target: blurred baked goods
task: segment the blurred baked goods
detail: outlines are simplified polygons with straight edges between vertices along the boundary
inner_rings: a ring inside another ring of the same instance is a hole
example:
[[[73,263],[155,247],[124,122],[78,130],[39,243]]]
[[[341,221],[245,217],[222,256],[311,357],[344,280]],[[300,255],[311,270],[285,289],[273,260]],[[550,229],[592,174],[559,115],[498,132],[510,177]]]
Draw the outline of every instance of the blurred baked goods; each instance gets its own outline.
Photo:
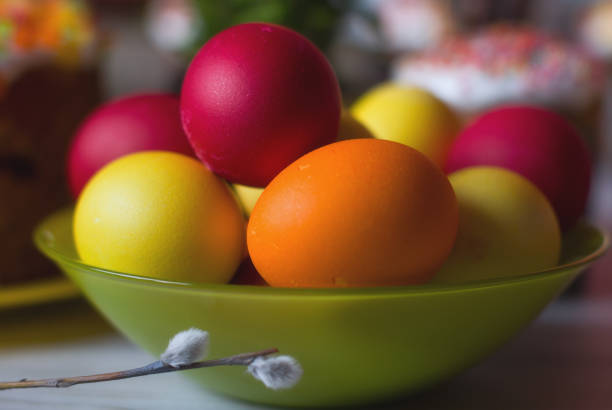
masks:
[[[64,175],[64,156],[73,132],[80,121],[99,101],[99,92],[96,65],[98,47],[98,38],[86,2],[70,0],[0,0],[0,82],[2,86],[0,97],[0,211],[0,257],[2,264],[0,271],[0,285],[46,276],[54,273],[55,269],[35,250],[31,242],[32,231],[37,222],[54,210],[70,202]]]
[[[556,110],[574,122],[581,130],[594,153],[598,144],[599,118],[605,74],[602,64],[577,46],[527,26],[500,24],[487,27],[470,35],[458,36],[448,39],[438,47],[415,55],[402,56],[395,60],[392,67],[392,79],[401,84],[418,86],[428,90],[448,104],[467,119],[484,110],[500,104],[523,103],[542,106]]]
[[[578,28],[581,41],[587,49],[595,55],[606,60],[612,59],[612,1],[607,0],[597,2],[587,10],[580,22]]]
[[[579,49],[556,38],[531,28],[505,25],[494,25],[472,35],[453,37],[438,47],[415,56],[400,57],[393,65],[393,79],[397,82],[426,88],[460,112],[469,113],[482,110],[497,104],[519,102],[571,108],[583,108],[599,96],[604,73],[600,65]]]
[[[448,3],[442,0],[387,0],[379,3],[378,14],[381,31],[386,42],[386,48],[393,50],[421,50],[434,47],[455,30],[455,26]]]
[[[194,42],[197,36],[202,29],[202,21],[198,18],[194,2],[190,0],[151,0],[148,4],[145,23],[148,36],[156,47],[164,51],[174,53],[178,53],[182,52]]]

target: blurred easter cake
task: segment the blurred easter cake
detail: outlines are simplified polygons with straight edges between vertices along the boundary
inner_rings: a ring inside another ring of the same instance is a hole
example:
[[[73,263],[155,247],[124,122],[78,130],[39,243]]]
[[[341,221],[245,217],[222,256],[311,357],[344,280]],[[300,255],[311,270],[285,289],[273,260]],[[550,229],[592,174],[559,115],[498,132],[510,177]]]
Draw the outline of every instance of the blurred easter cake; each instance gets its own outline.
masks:
[[[500,104],[523,103],[542,106],[556,110],[569,119],[580,129],[592,147],[597,145],[596,137],[605,75],[604,67],[588,53],[577,46],[528,26],[518,26],[506,24],[496,24],[467,35],[458,35],[448,38],[436,47],[419,53],[400,56],[394,61],[392,68],[392,80],[401,84],[418,86],[430,91],[468,119],[487,109]]]
[[[395,51],[414,51],[427,49],[435,47],[445,38],[456,31],[456,22],[453,18],[451,10],[447,2],[436,0],[387,0],[380,3],[377,10],[381,33],[385,41],[386,48]]]
[[[596,56],[609,62],[612,60],[612,1],[605,0],[596,2],[586,10],[579,22],[578,29],[578,33],[581,41],[585,48]]]
[[[0,198],[0,237],[4,238],[0,252],[3,266],[0,270],[0,286],[55,274],[54,268],[37,253],[31,243],[31,233],[36,223],[53,210],[68,203],[70,199],[64,177],[64,158],[71,136],[79,122],[99,101],[98,75],[96,65],[100,47],[92,16],[85,2],[73,0],[0,0]]]

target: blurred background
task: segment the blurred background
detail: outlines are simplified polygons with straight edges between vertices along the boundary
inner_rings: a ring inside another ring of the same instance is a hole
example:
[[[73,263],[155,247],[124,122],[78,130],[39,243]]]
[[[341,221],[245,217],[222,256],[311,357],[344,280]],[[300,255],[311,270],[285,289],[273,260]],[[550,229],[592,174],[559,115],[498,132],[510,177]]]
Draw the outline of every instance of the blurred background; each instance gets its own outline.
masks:
[[[325,51],[338,77],[346,107],[372,86],[386,81],[423,87],[445,101],[467,122],[476,115],[499,104],[514,102],[538,104],[559,112],[577,127],[590,149],[595,167],[587,218],[612,232],[612,0],[75,0],[0,0],[0,261],[0,359],[3,378],[16,377],[16,369],[35,375],[58,376],[58,361],[67,373],[92,372],[91,362],[97,358],[100,371],[116,370],[128,363],[139,365],[149,357],[121,338],[83,299],[74,298],[79,293],[32,245],[31,237],[34,226],[50,213],[73,202],[66,181],[66,152],[79,123],[100,103],[128,94],[152,91],[179,92],[184,72],[195,52],[215,33],[240,22],[261,21],[283,24],[304,34]],[[555,309],[548,309],[535,325],[502,353],[446,388],[446,395],[429,394],[415,400],[419,408],[612,408],[609,385],[612,297],[612,251],[579,280]],[[106,394],[101,390],[74,390],[86,406],[65,396],[46,394],[3,397],[2,408],[28,408],[38,403],[45,408],[94,408],[91,400],[117,396],[122,402],[95,408],[127,407],[126,400],[133,397],[136,408],[153,408],[153,399],[145,405],[145,398],[166,399],[166,391],[186,392],[183,402],[161,401],[177,409],[188,403],[214,403],[220,398],[196,396],[176,379],[160,378],[160,389],[151,388],[151,381],[127,385],[121,393],[113,383]],[[475,397],[480,397],[481,407],[471,405]],[[500,397],[511,401],[500,407]]]
[[[427,88],[457,111],[466,121],[486,109],[502,103],[525,102],[551,107],[572,121],[586,139],[595,160],[596,176],[591,195],[589,218],[612,228],[612,86],[612,1],[570,0],[328,0],[88,0],[0,0],[0,256],[4,262],[0,274],[0,286],[51,275],[56,271],[32,247],[30,237],[35,224],[51,212],[71,202],[65,178],[65,155],[72,136],[81,119],[101,102],[128,94],[146,91],[178,92],[188,62],[201,45],[218,31],[240,22],[263,21],[286,25],[306,35],[325,52],[337,73],[347,105],[372,86],[385,80]],[[610,294],[612,284],[603,276],[591,275],[584,285],[590,293]]]

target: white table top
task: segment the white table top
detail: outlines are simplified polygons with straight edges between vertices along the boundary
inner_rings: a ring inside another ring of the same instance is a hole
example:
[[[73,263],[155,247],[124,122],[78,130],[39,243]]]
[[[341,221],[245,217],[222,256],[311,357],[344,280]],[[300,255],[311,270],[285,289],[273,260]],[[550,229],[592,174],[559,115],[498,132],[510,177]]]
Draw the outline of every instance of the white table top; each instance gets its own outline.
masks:
[[[528,329],[486,361],[453,380],[432,390],[385,407],[391,409],[561,409],[602,410],[612,408],[612,300],[598,298],[594,300],[564,299],[550,306]],[[23,377],[36,378],[81,375],[137,367],[154,359],[128,342],[108,327],[82,300],[0,313],[2,329],[0,336],[0,380],[15,380]],[[218,396],[201,390],[177,372],[125,380],[76,386],[65,389],[35,389],[0,391],[0,408],[13,410],[41,408],[50,409],[252,409],[266,408]]]
[[[125,369],[140,366],[156,360],[149,355],[127,341],[112,330],[83,300],[78,300],[12,312],[4,312],[0,317],[0,323],[9,322],[0,336],[0,379],[5,381],[23,378],[39,378],[83,375]],[[230,400],[201,391],[186,378],[176,372],[118,381],[80,385],[64,389],[46,388],[0,391],[0,409],[31,409],[35,408],[54,409],[250,409],[258,407]],[[37,328],[42,329],[48,340],[33,340]]]

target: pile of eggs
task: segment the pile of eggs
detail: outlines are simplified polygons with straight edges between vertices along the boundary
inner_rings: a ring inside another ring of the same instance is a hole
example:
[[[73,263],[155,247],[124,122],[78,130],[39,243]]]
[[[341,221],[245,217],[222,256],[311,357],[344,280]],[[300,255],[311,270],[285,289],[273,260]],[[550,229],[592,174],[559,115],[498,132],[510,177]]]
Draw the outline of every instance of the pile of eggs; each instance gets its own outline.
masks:
[[[369,91],[350,108],[343,110],[336,76],[322,53],[304,37],[284,27],[250,22],[230,28],[210,39],[193,59],[184,78],[180,98],[163,94],[136,95],[110,102],[87,117],[73,139],[68,158],[69,183],[77,202],[73,220],[74,239],[78,254],[85,263],[116,271],[174,281],[255,284],[285,287],[340,287],[409,285],[430,282],[451,283],[535,272],[555,266],[559,262],[562,232],[572,227],[583,213],[589,190],[590,162],[586,147],[572,126],[554,112],[529,106],[507,106],[486,112],[462,129],[462,120],[439,100],[422,90],[386,84]]]

